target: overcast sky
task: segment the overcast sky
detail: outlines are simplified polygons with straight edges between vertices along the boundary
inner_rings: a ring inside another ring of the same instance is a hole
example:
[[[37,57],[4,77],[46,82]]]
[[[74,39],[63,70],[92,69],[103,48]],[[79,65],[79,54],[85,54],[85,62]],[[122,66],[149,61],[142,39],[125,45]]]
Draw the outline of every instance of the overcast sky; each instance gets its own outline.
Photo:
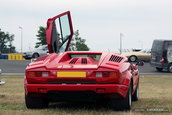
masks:
[[[114,51],[119,49],[119,37],[121,32],[124,36],[122,38],[123,44],[123,48],[151,48],[152,43],[154,39],[172,39],[172,0],[84,0],[86,1],[80,0],[0,0],[0,27],[2,31],[8,32],[15,35],[14,42],[13,44],[15,45],[17,50],[20,51],[21,47],[21,33],[19,27],[20,25],[23,29],[23,50],[28,52],[29,48],[33,49],[37,41],[36,36],[39,26],[46,26],[47,19],[53,17],[58,14],[69,10],[71,11],[74,30],[78,29],[82,38],[86,39],[86,43],[91,49],[91,51]]]

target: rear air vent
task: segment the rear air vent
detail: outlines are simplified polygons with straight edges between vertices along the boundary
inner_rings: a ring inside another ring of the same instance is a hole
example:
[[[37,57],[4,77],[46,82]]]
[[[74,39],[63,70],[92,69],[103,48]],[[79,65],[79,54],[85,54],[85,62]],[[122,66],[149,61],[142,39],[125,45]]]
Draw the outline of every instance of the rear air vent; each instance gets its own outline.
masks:
[[[109,61],[116,62],[120,63],[123,58],[124,57],[120,57],[118,56],[112,55],[109,60]]]
[[[87,64],[87,59],[86,58],[82,58],[82,64]]]
[[[71,64],[75,64],[78,59],[79,58],[74,58],[68,63]]]

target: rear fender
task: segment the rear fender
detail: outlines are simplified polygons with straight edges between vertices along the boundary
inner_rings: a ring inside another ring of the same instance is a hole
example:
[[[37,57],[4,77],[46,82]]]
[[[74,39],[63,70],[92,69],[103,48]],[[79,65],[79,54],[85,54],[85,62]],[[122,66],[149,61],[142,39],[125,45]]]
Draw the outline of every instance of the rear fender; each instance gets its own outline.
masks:
[[[132,78],[132,74],[131,73],[127,71],[128,72],[125,72],[122,76],[124,79],[122,83],[124,85],[125,85],[129,86]]]
[[[29,94],[28,93],[26,85],[28,84],[27,81],[26,76],[24,79],[24,85],[25,95]]]

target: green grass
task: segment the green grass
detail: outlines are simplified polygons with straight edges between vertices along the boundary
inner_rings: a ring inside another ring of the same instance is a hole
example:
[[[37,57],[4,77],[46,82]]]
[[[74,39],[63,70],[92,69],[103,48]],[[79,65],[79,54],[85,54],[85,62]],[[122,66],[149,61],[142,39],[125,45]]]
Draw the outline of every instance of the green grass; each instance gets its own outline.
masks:
[[[16,77],[10,76],[12,77],[2,77],[2,80],[6,81],[6,85],[0,85],[0,115],[49,115],[47,114],[56,115],[115,115],[123,115],[127,114],[134,115],[141,115],[148,114],[152,115],[157,114],[161,114],[165,115],[172,114],[172,76],[141,76],[140,81],[140,97],[139,101],[135,102],[133,102],[132,110],[130,111],[113,111],[108,108],[107,105],[91,103],[51,103],[48,109],[36,109],[32,110],[25,107],[24,98],[23,77]],[[162,112],[157,112],[159,111],[164,111]]]

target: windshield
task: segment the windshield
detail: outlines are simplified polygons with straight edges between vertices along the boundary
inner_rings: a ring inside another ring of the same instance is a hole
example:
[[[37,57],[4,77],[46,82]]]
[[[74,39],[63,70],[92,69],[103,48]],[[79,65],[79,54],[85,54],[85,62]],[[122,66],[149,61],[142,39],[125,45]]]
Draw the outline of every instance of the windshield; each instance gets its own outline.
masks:
[[[139,52],[146,53],[151,53],[151,50],[150,49],[147,49],[143,50],[139,51]]]
[[[47,46],[48,45],[42,45],[44,46],[40,46],[36,49],[48,49]]]

